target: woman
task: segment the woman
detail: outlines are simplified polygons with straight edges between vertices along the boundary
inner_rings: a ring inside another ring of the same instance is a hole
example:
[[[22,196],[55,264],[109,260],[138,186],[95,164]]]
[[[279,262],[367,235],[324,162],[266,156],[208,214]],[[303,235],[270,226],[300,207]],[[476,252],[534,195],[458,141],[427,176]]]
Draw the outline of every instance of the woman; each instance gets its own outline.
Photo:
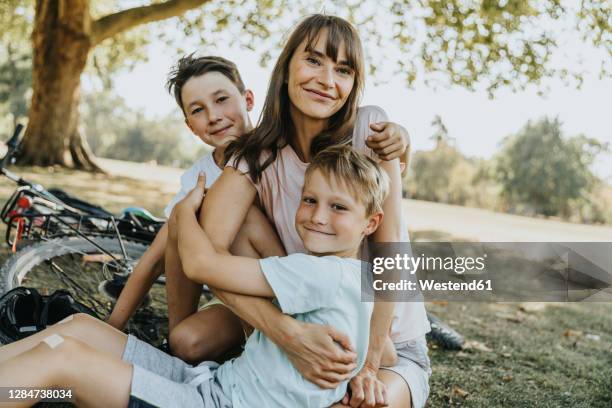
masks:
[[[201,224],[218,248],[228,250],[256,198],[275,227],[287,253],[303,251],[292,221],[298,206],[304,171],[312,155],[329,145],[348,143],[377,159],[365,143],[370,123],[387,121],[383,110],[373,107],[357,108],[364,82],[364,66],[361,45],[357,33],[349,23],[337,17],[315,15],[306,19],[294,30],[275,65],[259,125],[251,132],[228,149],[229,162],[222,175],[208,192],[201,213]],[[394,309],[393,304],[377,303],[374,312],[366,367],[351,382],[352,396],[350,403],[354,406],[378,406],[383,404],[386,394],[392,407],[421,406],[427,401],[429,366],[424,335],[429,328],[422,303],[405,302]],[[303,376],[323,387],[333,387],[345,378],[353,358],[349,352],[341,352],[335,347],[334,340],[343,343],[343,337],[331,328],[300,323],[282,314],[267,300],[215,291],[222,301],[241,318],[263,332],[281,347]],[[399,163],[395,160],[380,163],[391,178],[391,193],[384,206],[385,219],[373,238],[377,242],[398,242],[405,231],[400,220],[401,186]],[[391,333],[399,355],[399,365],[379,371],[381,354],[392,321]],[[167,265],[168,281],[178,282],[175,293],[198,293],[198,286],[182,276],[180,270]],[[185,295],[180,301],[193,304]]]

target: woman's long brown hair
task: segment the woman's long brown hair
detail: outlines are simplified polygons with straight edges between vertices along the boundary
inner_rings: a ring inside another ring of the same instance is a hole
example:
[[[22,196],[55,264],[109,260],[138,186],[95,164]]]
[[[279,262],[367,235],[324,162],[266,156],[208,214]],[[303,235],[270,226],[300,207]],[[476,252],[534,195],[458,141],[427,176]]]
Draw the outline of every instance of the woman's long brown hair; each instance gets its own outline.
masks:
[[[340,46],[345,47],[348,65],[354,70],[355,78],[353,87],[345,103],[340,110],[330,117],[326,128],[312,140],[310,152],[312,158],[318,152],[329,146],[350,143],[352,130],[364,84],[364,67],[362,46],[357,31],[350,23],[339,17],[316,14],[304,19],[291,34],[278,59],[273,70],[262,112],[257,126],[252,130],[226,148],[225,157],[226,162],[232,157],[236,166],[243,158],[248,165],[251,178],[255,183],[259,182],[262,173],[277,157],[279,150],[292,142],[295,136],[295,130],[290,114],[290,103],[287,86],[288,71],[291,58],[302,42],[306,39],[306,49],[311,49],[323,29],[327,29],[327,36],[325,48],[326,55],[336,61]],[[270,151],[270,156],[263,162],[259,161],[263,151]]]

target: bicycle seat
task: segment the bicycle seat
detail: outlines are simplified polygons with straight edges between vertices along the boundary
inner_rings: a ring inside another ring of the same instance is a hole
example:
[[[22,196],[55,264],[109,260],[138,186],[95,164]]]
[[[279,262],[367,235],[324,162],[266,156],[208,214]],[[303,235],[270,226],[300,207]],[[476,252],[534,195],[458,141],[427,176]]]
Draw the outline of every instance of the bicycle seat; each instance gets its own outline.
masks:
[[[164,223],[167,221],[163,218],[157,217],[155,216],[147,210],[143,208],[139,207],[127,207],[122,210],[121,214],[121,218],[128,218],[128,215],[131,214],[136,216],[142,219],[149,221],[153,223]]]

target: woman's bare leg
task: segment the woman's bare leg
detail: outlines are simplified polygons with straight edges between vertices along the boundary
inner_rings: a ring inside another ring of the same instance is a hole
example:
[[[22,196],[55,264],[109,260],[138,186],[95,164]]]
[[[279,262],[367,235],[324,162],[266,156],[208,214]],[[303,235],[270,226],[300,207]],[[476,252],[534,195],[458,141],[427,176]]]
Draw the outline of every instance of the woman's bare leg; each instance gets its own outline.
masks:
[[[387,389],[388,407],[391,408],[400,408],[411,407],[411,395],[409,387],[403,378],[398,374],[392,371],[383,369],[378,371],[378,379],[386,385]]]
[[[192,364],[207,360],[219,361],[231,351],[244,342],[244,333],[241,320],[232,312],[223,305],[216,305],[183,318],[178,323],[175,315],[175,324],[171,329],[169,343],[174,355]],[[263,213],[257,207],[252,206],[230,249],[231,254],[256,258],[285,255],[285,251],[275,230]],[[182,272],[182,268],[174,270],[184,275],[180,279],[187,279]],[[168,292],[169,314],[170,316],[170,292]]]
[[[259,259],[274,256],[282,256],[286,255],[284,247],[277,233],[275,228],[264,214],[258,207],[253,205],[250,209],[245,220],[239,232],[230,249],[230,252],[235,255],[246,256]]]
[[[54,387],[64,389],[70,389],[77,405],[91,407],[127,407],[129,399],[131,386],[132,366],[119,358],[107,352],[96,350],[83,342],[67,336],[56,336],[54,341],[50,341],[51,345],[42,341],[27,351],[0,364],[0,387],[9,387],[13,388],[28,387],[42,389]],[[21,407],[33,405],[33,400],[20,404],[11,403],[12,407]]]
[[[40,344],[42,340],[53,334],[57,334],[63,336],[68,336],[80,340],[94,349],[102,351],[118,358],[121,358],[127,342],[127,335],[107,324],[86,314],[80,313],[71,316],[42,331],[16,342],[0,347],[0,363],[8,360]]]

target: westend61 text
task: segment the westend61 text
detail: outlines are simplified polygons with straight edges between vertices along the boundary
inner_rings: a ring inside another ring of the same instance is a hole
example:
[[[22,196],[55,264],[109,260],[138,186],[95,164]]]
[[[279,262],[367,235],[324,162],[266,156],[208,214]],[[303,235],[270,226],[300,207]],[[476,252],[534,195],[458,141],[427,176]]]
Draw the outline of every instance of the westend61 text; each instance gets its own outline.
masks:
[[[470,282],[454,282],[450,281],[444,282],[437,282],[434,280],[419,280],[419,286],[421,291],[492,291],[492,287],[491,280],[484,280],[474,280]],[[401,280],[397,282],[385,282],[381,280],[375,280],[373,283],[374,290],[379,291],[413,291],[417,289],[416,281]]]

